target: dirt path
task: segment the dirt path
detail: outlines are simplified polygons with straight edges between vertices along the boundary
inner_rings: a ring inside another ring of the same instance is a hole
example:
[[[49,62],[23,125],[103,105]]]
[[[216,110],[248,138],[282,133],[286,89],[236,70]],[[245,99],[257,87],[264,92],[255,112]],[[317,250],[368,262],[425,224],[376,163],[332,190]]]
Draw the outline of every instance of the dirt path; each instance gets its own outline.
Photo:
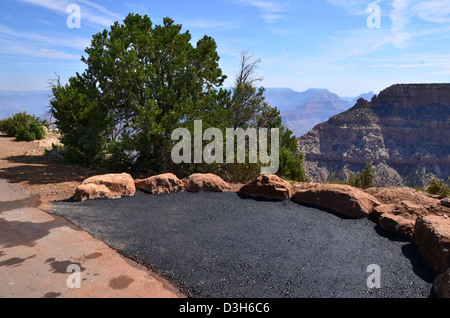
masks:
[[[52,215],[45,212],[52,200],[60,200],[70,198],[78,184],[88,176],[89,172],[74,166],[67,166],[43,154],[45,149],[51,149],[51,142],[57,142],[56,136],[51,134],[44,142],[17,142],[12,138],[0,137],[0,297],[9,298],[37,298],[41,297],[94,298],[114,297],[139,298],[174,298],[185,297],[176,288],[150,271],[123,257],[105,244],[76,227],[63,218]],[[68,271],[70,265],[75,265],[75,273]],[[75,286],[78,281],[81,288],[69,288]],[[76,271],[79,268],[79,277]]]
[[[52,157],[45,155],[45,149],[49,150],[52,149],[52,143],[56,144],[60,143],[56,135],[52,133],[48,133],[46,139],[42,141],[26,142],[17,142],[14,138],[6,137],[0,132],[0,177],[17,187],[28,195],[39,196],[42,202],[46,202],[70,198],[73,194],[77,186],[91,173],[88,169],[67,165]]]

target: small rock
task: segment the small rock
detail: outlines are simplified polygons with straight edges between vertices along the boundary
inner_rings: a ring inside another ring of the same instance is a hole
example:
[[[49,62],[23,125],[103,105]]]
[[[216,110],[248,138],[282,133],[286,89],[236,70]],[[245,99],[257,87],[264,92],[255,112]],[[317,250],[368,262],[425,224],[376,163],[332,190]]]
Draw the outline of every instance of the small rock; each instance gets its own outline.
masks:
[[[54,157],[61,160],[64,160],[64,158],[58,150],[56,146],[53,143],[52,145],[52,149],[50,150],[45,149],[46,154],[52,157]]]

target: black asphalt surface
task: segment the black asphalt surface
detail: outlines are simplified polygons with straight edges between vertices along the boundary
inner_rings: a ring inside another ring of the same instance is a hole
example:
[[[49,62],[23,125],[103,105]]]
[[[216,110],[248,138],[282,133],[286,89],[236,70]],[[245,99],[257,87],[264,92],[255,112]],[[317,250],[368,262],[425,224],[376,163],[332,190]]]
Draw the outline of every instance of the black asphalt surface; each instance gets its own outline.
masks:
[[[138,191],[135,197],[112,200],[100,200],[80,202],[60,202],[53,205],[53,213],[61,215],[126,256],[139,261],[171,281],[192,297],[213,298],[417,298],[434,297],[433,289],[434,273],[421,259],[414,245],[388,236],[369,219],[355,220],[345,219],[327,212],[302,206],[292,202],[272,202],[241,198],[236,193],[183,193],[155,196]],[[369,289],[366,282],[372,273],[367,273],[368,265],[377,264],[381,270],[381,289]]]

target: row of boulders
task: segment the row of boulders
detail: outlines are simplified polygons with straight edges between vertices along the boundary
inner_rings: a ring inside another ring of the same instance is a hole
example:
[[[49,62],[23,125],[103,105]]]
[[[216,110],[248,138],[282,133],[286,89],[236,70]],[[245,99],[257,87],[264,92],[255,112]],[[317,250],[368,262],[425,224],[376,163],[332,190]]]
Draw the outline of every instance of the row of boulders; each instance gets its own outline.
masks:
[[[436,289],[440,297],[450,297],[450,209],[448,199],[441,200],[410,188],[372,188],[365,191],[346,185],[299,183],[293,185],[275,175],[264,175],[238,188],[237,192],[243,196],[273,200],[291,200],[296,203],[326,210],[347,218],[374,218],[382,228],[395,233],[415,243],[424,259],[431,265],[439,276],[435,283]],[[170,173],[151,177],[146,179],[133,180],[132,176],[125,173],[112,175],[96,176],[86,179],[77,189],[73,199],[78,200],[99,199],[103,198],[114,199],[126,196],[133,196],[137,189],[155,195],[179,192],[199,192],[203,191],[218,192],[233,191],[232,187],[220,177],[213,174],[194,174],[184,179],[180,179]]]
[[[166,194],[185,191],[190,192],[196,192],[205,191],[216,192],[231,191],[231,187],[221,177],[211,174],[194,174],[186,178],[181,180],[173,174],[169,173],[151,177],[146,179],[142,179],[134,180],[131,175],[125,173],[121,174],[110,174],[98,176],[94,176],[87,179],[76,189],[73,199],[77,201],[81,201],[97,199],[117,199],[126,196],[134,196],[137,189],[141,190],[150,194]]]

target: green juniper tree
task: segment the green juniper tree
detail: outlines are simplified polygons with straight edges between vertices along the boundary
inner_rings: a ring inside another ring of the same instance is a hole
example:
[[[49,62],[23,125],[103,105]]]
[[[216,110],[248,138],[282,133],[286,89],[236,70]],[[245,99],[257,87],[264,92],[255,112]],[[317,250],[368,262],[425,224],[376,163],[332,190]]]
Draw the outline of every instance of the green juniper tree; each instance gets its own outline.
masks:
[[[282,126],[280,112],[266,103],[264,99],[264,88],[256,88],[255,83],[260,80],[254,74],[260,60],[253,61],[244,51],[241,57],[241,67],[232,90],[221,88],[226,78],[220,68],[216,42],[206,35],[193,46],[189,31],[182,32],[182,27],[169,18],[165,18],[162,25],[154,25],[148,16],[129,14],[121,24],[117,22],[109,29],[94,35],[90,46],[85,51],[88,55],[81,60],[87,65],[85,71],[70,78],[67,84],[63,85],[57,79],[52,88],[51,112],[61,133],[66,158],[73,162],[105,166],[112,170],[133,169],[147,175],[168,172],[177,172],[182,175],[194,172],[215,172],[219,174],[230,170],[226,164],[209,165],[188,163],[176,166],[172,161],[171,151],[175,143],[170,136],[176,128],[186,128],[193,133],[195,120],[202,120],[204,129],[217,128],[225,132],[226,128],[281,128],[283,166],[281,174],[297,179],[302,177],[302,158],[293,154],[297,151],[296,141],[291,132]]]
[[[217,93],[216,87],[221,86],[225,78],[218,65],[219,57],[216,51],[216,44],[212,38],[206,36],[199,40],[195,47],[190,43],[191,37],[189,32],[181,32],[181,27],[168,18],[164,19],[163,25],[154,26],[149,17],[129,13],[123,24],[115,23],[111,28],[93,36],[91,46],[86,49],[87,57],[82,57],[82,61],[87,65],[85,72],[72,77],[67,85],[63,86],[58,83],[53,86],[52,113],[56,120],[62,134],[63,142],[76,160],[91,163],[98,161],[111,144],[117,150],[117,143],[121,144],[120,148],[134,153],[132,160],[136,166],[150,168],[156,172],[166,170],[170,164],[170,133],[187,119],[188,115]]]
[[[350,177],[348,181],[348,184],[354,187],[365,189],[367,189],[375,186],[375,179],[376,175],[375,170],[372,163],[367,163],[364,169],[359,173]]]

